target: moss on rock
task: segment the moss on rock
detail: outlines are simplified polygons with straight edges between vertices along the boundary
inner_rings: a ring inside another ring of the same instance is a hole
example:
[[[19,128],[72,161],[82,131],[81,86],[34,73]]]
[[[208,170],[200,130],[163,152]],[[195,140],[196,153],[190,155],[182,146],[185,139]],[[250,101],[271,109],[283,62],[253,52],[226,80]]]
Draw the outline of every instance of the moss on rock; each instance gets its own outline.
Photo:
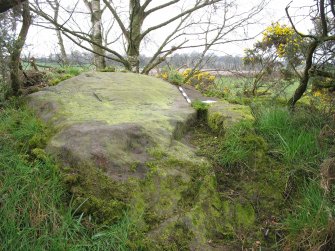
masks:
[[[251,112],[250,107],[244,105],[234,104],[229,103],[225,101],[219,101],[214,103],[208,108],[207,117],[208,126],[216,133],[224,133],[227,129],[235,124],[239,123],[241,121],[254,121],[254,118]]]
[[[218,226],[219,214],[213,205],[218,205],[214,173],[207,161],[195,155],[193,149],[177,140],[182,137],[186,130],[196,117],[196,113],[187,103],[176,88],[163,81],[154,78],[128,73],[85,73],[78,77],[68,80],[29,97],[28,102],[42,118],[53,123],[57,132],[48,145],[47,150],[60,162],[64,180],[73,199],[73,206],[77,212],[92,216],[95,221],[105,224],[110,224],[120,221],[124,216],[125,210],[131,219],[136,219],[136,228],[145,233],[146,237],[139,244],[136,240],[130,245],[134,250],[142,245],[163,250],[189,250],[191,246],[206,247],[211,234],[211,226]]]

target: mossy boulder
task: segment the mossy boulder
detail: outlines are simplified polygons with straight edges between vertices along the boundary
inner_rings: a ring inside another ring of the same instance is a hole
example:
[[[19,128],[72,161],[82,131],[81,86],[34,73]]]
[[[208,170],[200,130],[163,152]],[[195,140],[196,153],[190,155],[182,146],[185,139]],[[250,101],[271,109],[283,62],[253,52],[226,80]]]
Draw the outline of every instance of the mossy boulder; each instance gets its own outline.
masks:
[[[95,209],[102,199],[121,201],[123,205],[127,198],[120,200],[120,196],[115,196],[115,190],[124,197],[130,197],[123,183],[129,183],[130,178],[143,179],[148,171],[147,163],[152,157],[148,154],[147,150],[159,145],[163,148],[167,148],[175,138],[181,137],[183,133],[196,116],[195,112],[187,103],[175,87],[161,80],[151,77],[129,73],[92,73],[83,74],[74,78],[64,81],[56,86],[46,88],[42,91],[28,96],[28,103],[41,118],[51,123],[57,132],[48,144],[46,151],[58,160],[64,172],[65,179],[72,192],[84,201],[86,196],[91,198],[85,204],[91,207],[85,211],[100,211]],[[121,206],[115,204],[110,208],[118,208]],[[109,212],[104,215],[108,217],[112,214]],[[108,187],[114,192],[108,193]]]
[[[195,117],[195,112],[188,105],[175,87],[161,80],[151,77],[128,73],[87,73],[65,81],[56,86],[47,88],[40,92],[30,95],[28,102],[41,118],[51,122],[58,131],[49,144],[47,150],[58,158],[63,165],[69,166],[80,165],[93,165],[103,170],[115,179],[125,179],[129,176],[141,177],[145,172],[143,165],[148,159],[146,149],[155,145],[169,145],[174,138],[180,136]]]
[[[228,240],[234,237],[236,230],[250,228],[255,220],[255,212],[248,200],[241,200],[232,202],[222,199],[220,188],[215,168],[204,158],[197,155],[186,139],[180,140],[197,117],[196,111],[184,99],[176,87],[156,78],[129,73],[100,73],[83,74],[28,96],[28,103],[41,118],[51,123],[55,130],[55,134],[45,149],[46,153],[53,155],[58,162],[74,208],[77,212],[98,223],[110,225],[116,223],[129,222],[130,229],[127,247],[132,250],[233,250],[224,243],[215,240]],[[208,108],[208,119],[213,131],[221,132],[240,120],[253,120],[249,109],[243,106],[233,105],[220,101]],[[42,159],[45,150],[39,148],[39,139],[33,139],[35,155]],[[258,141],[245,136],[245,143],[255,145]]]
[[[222,232],[221,209],[220,200],[216,190],[216,179],[211,165],[204,159],[195,155],[194,149],[178,140],[196,119],[196,112],[184,99],[176,87],[156,78],[129,73],[98,73],[86,73],[29,96],[28,103],[41,118],[51,123],[57,132],[48,144],[46,151],[58,160],[63,176],[72,197],[73,205],[77,212],[92,216],[95,221],[107,224],[112,224],[121,220],[126,212],[130,221],[134,223],[130,238],[134,238],[129,244],[129,249],[138,250],[144,246],[146,250],[211,250],[210,241],[215,233]],[[136,232],[144,233],[140,239],[136,239]]]
[[[208,126],[215,132],[219,133],[223,133],[230,127],[242,121],[254,121],[254,118],[252,114],[249,106],[242,105],[236,104],[232,104],[226,101],[220,101],[211,104],[208,109],[207,114],[207,118]]]

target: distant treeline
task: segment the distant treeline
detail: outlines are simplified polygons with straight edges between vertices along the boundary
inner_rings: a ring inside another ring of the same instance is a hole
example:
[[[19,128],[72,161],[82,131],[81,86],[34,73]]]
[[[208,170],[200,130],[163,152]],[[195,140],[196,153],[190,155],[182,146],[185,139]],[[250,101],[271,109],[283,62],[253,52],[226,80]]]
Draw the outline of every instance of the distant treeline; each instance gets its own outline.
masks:
[[[230,70],[246,70],[243,64],[242,57],[238,56],[229,56],[231,55],[221,56],[212,54],[204,57],[201,64],[200,63],[200,68],[205,69]],[[172,56],[167,58],[166,62],[163,62],[159,67],[161,68],[165,66],[168,66],[176,68],[192,68],[197,64],[201,57],[200,53],[192,52],[194,53],[175,54]],[[68,57],[70,64],[75,65],[88,65],[93,64],[93,56],[91,53],[76,51],[74,51],[70,53],[69,52]],[[60,55],[56,54],[51,54],[47,57],[40,57],[37,59],[39,63],[52,64],[56,64],[61,62]],[[146,65],[151,58],[142,55],[140,59],[140,68]],[[107,65],[119,66],[121,67],[122,65],[116,62],[107,59]]]

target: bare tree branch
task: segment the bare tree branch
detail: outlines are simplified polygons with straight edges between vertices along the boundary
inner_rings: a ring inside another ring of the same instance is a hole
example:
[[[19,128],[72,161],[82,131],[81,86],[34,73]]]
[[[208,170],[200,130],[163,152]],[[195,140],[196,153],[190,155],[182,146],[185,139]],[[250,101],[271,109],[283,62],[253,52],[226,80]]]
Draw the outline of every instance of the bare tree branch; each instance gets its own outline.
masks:
[[[94,51],[91,49],[85,46],[80,42],[79,42],[74,39],[69,35],[67,33],[63,33],[65,36],[78,46],[94,54],[96,54],[103,57],[107,58],[116,62],[123,63],[121,64],[125,63],[121,60],[117,58],[108,56],[109,55],[99,54],[98,52]]]
[[[330,5],[331,11],[333,15],[333,18],[335,18],[335,1],[333,0],[328,0],[330,1]]]
[[[306,56],[304,70],[301,76],[300,83],[294,94],[288,103],[293,110],[296,103],[302,96],[305,92],[307,88],[310,77],[310,71],[313,66],[313,58],[318,47],[328,41],[335,41],[335,35],[328,35],[328,28],[326,14],[325,12],[326,8],[326,4],[324,0],[316,1],[315,8],[320,12],[315,15],[318,15],[321,20],[321,31],[322,29],[321,35],[305,35],[297,31],[297,30],[288,12],[289,5],[285,9],[290,22],[296,33],[303,38],[312,38],[312,40],[309,44],[306,52]]]
[[[107,7],[111,12],[113,16],[117,22],[125,37],[128,38],[129,38],[129,33],[125,26],[124,25],[118,14],[114,8],[112,6],[107,0],[103,0]]]
[[[57,22],[50,16],[46,13],[39,9],[32,7],[30,7],[31,11],[39,15],[52,24],[59,28],[64,34],[67,33],[68,33],[81,39],[91,44],[96,46],[100,46],[102,48],[106,51],[116,56],[123,64],[128,65],[127,60],[125,60],[123,56],[114,50],[112,50],[104,46],[102,46],[88,38],[83,35],[82,35],[67,28],[63,25],[62,25]]]
[[[163,27],[186,15],[207,6],[223,1],[224,0],[206,0],[204,3],[200,4],[200,0],[199,2],[198,0],[194,7],[187,10],[162,23],[151,27],[142,33],[142,37],[146,36],[146,35],[152,31]]]
[[[180,2],[180,0],[173,0],[171,1],[166,3],[153,8],[147,11],[145,11],[145,15],[147,16],[154,12],[158,10],[160,10],[176,3]],[[145,9],[148,6],[143,5],[142,7]]]
[[[297,34],[303,38],[311,38],[316,40],[317,39],[316,36],[315,36],[308,34],[304,34],[300,32],[297,30],[295,25],[289,13],[290,4],[286,6],[285,11],[291,25],[294,30]]]

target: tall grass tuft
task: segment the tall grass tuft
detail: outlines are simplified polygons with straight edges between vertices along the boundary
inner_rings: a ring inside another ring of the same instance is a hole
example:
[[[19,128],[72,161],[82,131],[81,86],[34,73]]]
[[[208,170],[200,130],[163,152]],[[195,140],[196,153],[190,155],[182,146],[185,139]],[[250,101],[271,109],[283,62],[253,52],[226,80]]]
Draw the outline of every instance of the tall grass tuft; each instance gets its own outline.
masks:
[[[12,104],[1,109],[0,116],[0,241],[1,239],[0,249],[5,250],[64,250],[68,249],[69,241],[76,236],[80,223],[73,218],[70,209],[64,207],[63,201],[64,191],[60,180],[60,176],[55,165],[52,160],[45,155],[33,156],[33,150],[43,146],[49,134],[49,129],[43,123],[36,119],[32,113],[25,108],[18,108]]]
[[[303,187],[301,195],[301,200],[296,203],[293,214],[289,215],[285,222],[285,226],[288,234],[286,238],[286,245],[294,250],[329,250],[329,245],[333,237],[334,239],[333,233],[335,229],[335,224],[333,216],[335,207],[323,190],[322,190],[317,182],[313,181],[308,181]]]
[[[323,125],[324,121],[320,116],[309,114],[305,111],[303,111],[292,113],[285,108],[275,107],[273,108],[264,108],[260,109],[260,112],[256,113],[256,127],[260,134],[262,134],[278,153],[282,155],[283,159],[286,164],[293,164],[297,166],[300,165],[314,167],[318,164],[320,160],[326,153],[318,147],[317,141],[317,137]]]
[[[99,226],[93,222],[88,221],[89,217],[74,216],[76,209],[71,208],[67,200],[68,196],[62,184],[61,175],[54,161],[45,153],[43,149],[52,132],[49,126],[37,119],[31,111],[15,100],[0,108],[0,250],[12,251],[67,250],[129,250],[130,245],[135,245],[131,240],[131,236],[138,233],[133,222],[126,214],[122,221],[114,225],[108,226]]]
[[[335,229],[335,225],[333,217],[335,211],[335,207],[331,201],[334,200],[334,196],[327,194],[321,188],[317,179],[321,162],[327,155],[327,149],[320,148],[318,144],[317,139],[321,129],[327,121],[324,117],[317,113],[311,113],[307,110],[298,110],[293,113],[284,108],[276,107],[258,109],[256,113],[256,127],[258,131],[272,145],[272,152],[279,156],[279,161],[285,164],[286,168],[285,172],[287,185],[286,190],[284,193],[294,204],[290,207],[292,211],[284,221],[284,225],[287,235],[285,239],[285,250],[329,250],[327,246],[334,236],[332,236]]]
[[[219,147],[219,156],[218,160],[219,164],[229,168],[233,168],[244,167],[248,166],[248,162],[250,162],[255,154],[260,148],[264,148],[264,141],[259,137],[255,134],[252,123],[248,122],[240,122],[227,130],[224,140]]]
[[[61,82],[65,80],[76,76],[82,73],[83,72],[88,70],[87,68],[70,66],[65,66],[67,67],[57,68],[52,71],[53,72],[48,72],[46,79],[49,85],[56,85]]]

